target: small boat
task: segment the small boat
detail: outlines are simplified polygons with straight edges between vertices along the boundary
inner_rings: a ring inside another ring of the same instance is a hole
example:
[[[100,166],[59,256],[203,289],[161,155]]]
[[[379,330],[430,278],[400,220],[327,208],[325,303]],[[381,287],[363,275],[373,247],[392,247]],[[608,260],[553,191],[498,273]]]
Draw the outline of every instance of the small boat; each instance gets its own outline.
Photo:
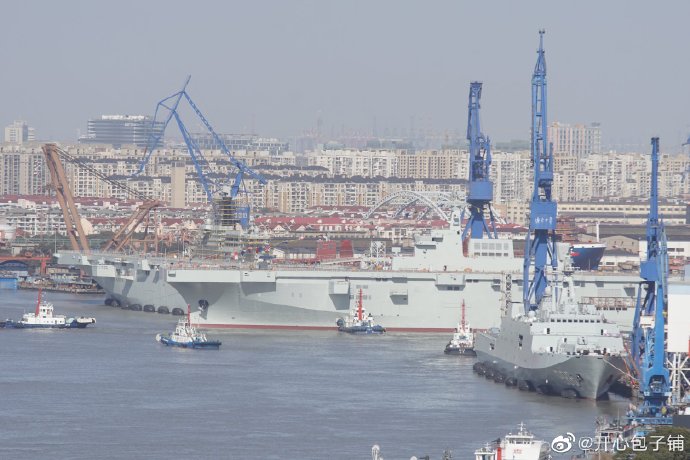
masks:
[[[444,353],[449,354],[468,356],[476,356],[476,352],[474,350],[474,335],[471,331],[469,324],[466,320],[465,311],[465,303],[463,299],[462,308],[461,321],[456,328],[451,339],[445,348]]]
[[[39,289],[35,312],[33,313],[25,313],[20,320],[16,321],[8,319],[3,323],[0,323],[2,327],[18,329],[35,328],[54,328],[58,329],[71,328],[85,328],[87,325],[96,323],[95,318],[88,317],[68,318],[63,315],[55,315],[53,304],[42,300],[42,290]]]
[[[526,430],[524,424],[520,422],[518,434],[511,433],[475,451],[475,460],[499,460],[503,459],[518,460],[546,460],[550,458],[550,450],[549,445],[546,441],[536,440],[533,434]]]
[[[339,331],[348,333],[361,335],[368,334],[381,334],[385,333],[385,328],[380,325],[374,324],[374,319],[370,312],[367,316],[362,301],[362,291],[360,288],[359,293],[359,301],[356,309],[351,310],[347,318],[339,318],[336,322]]]
[[[205,349],[219,349],[221,342],[216,340],[209,340],[204,333],[200,332],[192,326],[189,305],[186,317],[179,320],[174,332],[166,334],[156,334],[156,340],[161,343],[168,346],[175,346],[184,348]]]

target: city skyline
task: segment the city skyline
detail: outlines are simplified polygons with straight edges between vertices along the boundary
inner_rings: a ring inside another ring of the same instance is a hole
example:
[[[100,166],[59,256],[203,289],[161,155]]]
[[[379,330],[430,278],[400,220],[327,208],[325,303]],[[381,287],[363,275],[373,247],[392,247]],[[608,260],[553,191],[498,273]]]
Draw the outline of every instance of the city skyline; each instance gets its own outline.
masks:
[[[118,10],[87,2],[70,2],[65,5],[41,4],[42,15],[30,15],[32,4],[9,4],[5,8],[15,20],[5,26],[0,46],[7,67],[16,70],[0,74],[0,86],[4,91],[0,122],[4,126],[23,118],[36,129],[38,139],[72,140],[85,131],[87,119],[111,113],[152,115],[156,102],[178,90],[187,74],[194,76],[188,89],[219,133],[257,132],[264,136],[288,138],[321,128],[325,138],[344,130],[392,135],[433,129],[437,133],[465,133],[469,81],[483,81],[482,128],[495,142],[529,138],[530,80],[540,27],[546,28],[545,47],[549,72],[550,122],[602,124],[602,147],[646,152],[651,135],[662,136],[662,150],[677,151],[688,136],[690,117],[686,104],[690,91],[682,79],[687,71],[681,46],[690,36],[683,23],[690,6],[676,1],[661,10],[643,2],[581,2],[576,9],[541,1],[524,4],[500,3],[501,7],[443,2],[432,5],[393,2],[325,4],[314,2],[264,2],[255,4],[187,5],[180,2],[120,3]],[[55,23],[62,26],[49,40],[25,31],[50,29]],[[51,71],[36,71],[36,61]]]

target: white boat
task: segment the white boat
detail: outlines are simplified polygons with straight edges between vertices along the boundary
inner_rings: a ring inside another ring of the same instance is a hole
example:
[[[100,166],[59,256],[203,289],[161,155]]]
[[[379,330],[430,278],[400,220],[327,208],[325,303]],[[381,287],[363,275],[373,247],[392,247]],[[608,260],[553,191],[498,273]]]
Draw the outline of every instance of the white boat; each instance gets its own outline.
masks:
[[[490,444],[475,451],[475,460],[546,460],[550,458],[549,451],[549,445],[546,441],[536,440],[534,435],[525,429],[524,423],[520,423],[518,432],[508,434],[496,442]]]
[[[42,290],[39,289],[38,297],[35,312],[31,313],[25,313],[20,320],[16,321],[9,319],[1,324],[6,328],[22,329],[35,328],[85,328],[87,325],[96,323],[96,319],[91,317],[80,317],[76,318],[72,317],[68,318],[63,315],[55,315],[53,304],[42,299]]]
[[[476,356],[476,352],[474,350],[474,335],[469,324],[466,320],[465,311],[465,303],[463,299],[462,306],[461,321],[457,326],[450,341],[445,348],[444,353],[467,356]]]
[[[174,332],[167,334],[157,334],[155,340],[167,346],[174,346],[183,348],[204,349],[218,349],[222,342],[215,340],[209,340],[206,335],[194,327],[191,322],[191,315],[188,306],[188,313],[186,317],[179,320]]]
[[[383,326],[375,324],[373,316],[371,313],[367,315],[363,306],[363,298],[362,291],[360,288],[357,308],[351,310],[349,315],[344,318],[340,318],[336,321],[339,331],[357,335],[370,334],[382,334],[386,331]]]

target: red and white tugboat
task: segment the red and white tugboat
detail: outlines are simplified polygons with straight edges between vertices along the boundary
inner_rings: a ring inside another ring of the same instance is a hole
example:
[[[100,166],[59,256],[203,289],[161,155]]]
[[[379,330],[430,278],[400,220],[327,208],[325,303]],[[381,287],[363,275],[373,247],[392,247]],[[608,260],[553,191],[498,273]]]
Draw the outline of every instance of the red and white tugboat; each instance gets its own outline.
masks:
[[[374,324],[374,317],[370,314],[366,315],[363,305],[363,301],[362,288],[359,291],[359,300],[356,309],[351,310],[349,315],[345,319],[339,318],[336,323],[339,331],[357,335],[372,334],[382,334],[386,332],[385,328],[380,325]]]
[[[466,321],[465,306],[464,299],[462,303],[461,321],[457,326],[450,341],[445,348],[444,353],[449,354],[468,356],[476,356],[476,352],[474,350],[474,335],[471,331],[470,324]]]
[[[6,328],[23,329],[49,328],[54,329],[77,328],[85,328],[87,325],[96,323],[95,318],[89,317],[68,318],[63,315],[55,315],[53,304],[49,302],[42,300],[42,289],[38,290],[38,298],[34,313],[25,313],[19,321],[9,319],[0,324]]]

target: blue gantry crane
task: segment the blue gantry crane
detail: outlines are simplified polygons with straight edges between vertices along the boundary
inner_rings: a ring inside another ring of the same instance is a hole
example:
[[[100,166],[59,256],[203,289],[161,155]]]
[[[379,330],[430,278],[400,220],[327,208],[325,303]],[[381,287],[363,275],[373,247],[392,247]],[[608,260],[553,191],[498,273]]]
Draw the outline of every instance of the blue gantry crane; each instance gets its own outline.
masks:
[[[237,170],[227,193],[225,199],[235,203],[241,192],[247,193],[243,188],[245,174],[253,178],[263,185],[267,182],[263,176],[235,158],[192,99],[186,90],[192,76],[188,76],[181,90],[159,101],[156,108],[143,158],[134,175],[138,175],[143,172],[153,153],[160,143],[165,130],[172,119],[176,122],[184,140],[201,184],[206,194],[208,202],[214,207],[214,214],[216,214],[214,194],[226,186],[225,184],[212,182],[209,178],[210,168],[198,145],[183,122],[178,110],[180,102],[184,99],[189,105],[231,163]],[[237,220],[245,227],[249,224],[249,205],[235,207],[233,211]],[[154,129],[160,114],[166,112],[162,129]]]
[[[481,132],[479,111],[482,87],[482,82],[471,82],[470,86],[468,112],[467,137],[469,144],[469,190],[467,198],[468,208],[470,214],[462,235],[463,242],[469,233],[472,239],[482,239],[485,231],[489,238],[497,238],[495,226],[495,216],[491,204],[493,197],[493,185],[489,177],[491,160],[490,139]],[[488,211],[490,223],[486,224],[485,211]]]
[[[547,133],[547,103],[546,64],[543,43],[544,30],[539,30],[540,40],[537,60],[532,79],[532,118],[531,141],[531,157],[534,174],[533,192],[530,207],[530,225],[525,244],[523,271],[523,301],[526,312],[539,308],[548,283],[546,271],[549,258],[552,268],[557,268],[556,240],[555,235],[557,216],[557,204],[552,197],[553,169],[553,157],[552,146],[548,144]],[[530,266],[534,266],[531,280],[530,278]]]
[[[640,264],[640,276],[643,280],[640,285],[634,319],[632,338],[632,361],[638,375],[639,389],[643,399],[641,406],[637,411],[636,418],[644,424],[669,424],[672,420],[664,414],[663,410],[671,393],[670,374],[666,365],[665,330],[668,297],[667,292],[668,258],[666,237],[663,222],[659,219],[658,196],[658,160],[659,138],[655,137],[651,141],[652,148],[651,159],[652,168],[649,212],[646,228],[646,237],[647,245],[646,260]],[[641,296],[644,288],[644,297]]]

